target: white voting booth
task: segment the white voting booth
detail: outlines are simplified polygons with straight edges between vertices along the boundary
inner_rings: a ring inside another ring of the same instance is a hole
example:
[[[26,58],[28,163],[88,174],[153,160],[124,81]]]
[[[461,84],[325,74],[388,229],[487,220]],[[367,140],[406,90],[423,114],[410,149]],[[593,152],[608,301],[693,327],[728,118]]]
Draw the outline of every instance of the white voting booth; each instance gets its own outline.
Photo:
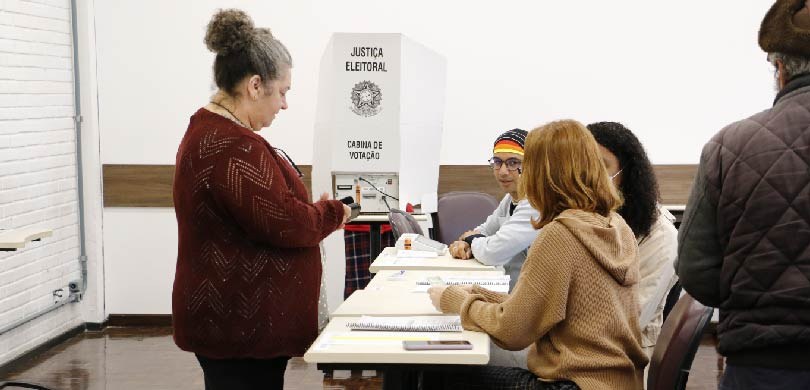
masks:
[[[389,208],[405,209],[407,203],[422,206],[422,212],[436,212],[439,164],[445,102],[446,62],[443,56],[400,34],[335,33],[329,41],[321,61],[314,138],[312,190],[315,197],[326,191],[339,199],[351,195],[361,206],[361,216],[380,218],[387,214]],[[324,241],[327,258],[326,272],[329,304],[332,309],[342,301],[345,262],[343,232],[337,232]],[[429,219],[423,229],[429,228]]]

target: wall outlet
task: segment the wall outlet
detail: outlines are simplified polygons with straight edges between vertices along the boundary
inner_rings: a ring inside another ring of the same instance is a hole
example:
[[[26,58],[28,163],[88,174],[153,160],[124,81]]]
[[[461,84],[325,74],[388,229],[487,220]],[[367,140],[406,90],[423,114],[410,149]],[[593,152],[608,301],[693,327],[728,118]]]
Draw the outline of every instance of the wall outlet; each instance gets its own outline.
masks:
[[[55,305],[67,300],[69,296],[69,293],[63,288],[59,288],[61,289],[54,290],[52,293],[53,301]]]

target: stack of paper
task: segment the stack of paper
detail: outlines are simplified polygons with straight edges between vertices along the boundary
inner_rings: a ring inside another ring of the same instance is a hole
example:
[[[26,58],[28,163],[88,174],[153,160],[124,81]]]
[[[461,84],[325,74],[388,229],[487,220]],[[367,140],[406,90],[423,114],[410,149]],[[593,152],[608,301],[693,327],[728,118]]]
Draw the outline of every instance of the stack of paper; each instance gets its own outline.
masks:
[[[509,289],[510,275],[494,275],[492,276],[478,276],[474,277],[466,276],[450,276],[442,278],[438,277],[433,277],[423,280],[417,281],[414,292],[426,292],[431,285],[478,285],[496,292],[508,293]],[[440,280],[437,283],[436,279]]]
[[[346,326],[352,330],[389,331],[420,332],[462,332],[460,316],[416,317],[384,317],[362,316],[359,320],[347,323]]]

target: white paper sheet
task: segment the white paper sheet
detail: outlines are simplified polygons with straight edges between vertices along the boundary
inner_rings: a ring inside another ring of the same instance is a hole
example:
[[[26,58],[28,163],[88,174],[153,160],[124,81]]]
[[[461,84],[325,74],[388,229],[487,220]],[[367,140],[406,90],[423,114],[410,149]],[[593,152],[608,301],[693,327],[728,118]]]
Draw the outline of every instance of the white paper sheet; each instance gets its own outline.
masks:
[[[492,291],[502,293],[509,293],[509,287],[508,283],[505,285],[494,285],[480,286]],[[432,285],[417,285],[411,292],[418,293],[426,293],[431,286]]]
[[[438,254],[434,252],[428,251],[406,250],[398,250],[396,257],[400,259],[403,258],[437,258]]]

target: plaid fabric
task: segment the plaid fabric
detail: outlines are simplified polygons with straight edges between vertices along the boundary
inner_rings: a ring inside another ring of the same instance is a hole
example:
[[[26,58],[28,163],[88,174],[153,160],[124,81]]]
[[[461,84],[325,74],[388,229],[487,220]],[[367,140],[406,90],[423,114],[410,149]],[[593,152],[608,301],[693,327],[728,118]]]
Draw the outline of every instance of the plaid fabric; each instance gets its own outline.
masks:
[[[346,266],[345,284],[344,291],[344,298],[346,298],[356,290],[365,288],[371,279],[371,275],[369,269],[371,263],[370,252],[370,236],[369,232],[350,231],[346,230],[344,234]],[[387,247],[394,246],[395,242],[392,232],[388,229],[381,229],[384,233],[381,234],[381,249]]]
[[[522,368],[510,367],[484,366],[473,369],[455,372],[446,372],[436,371],[423,373],[422,384],[422,389],[426,390],[439,389],[459,389],[482,390],[496,389],[505,390],[577,390],[581,389],[574,383],[569,381],[553,382],[542,382],[531,372]]]

